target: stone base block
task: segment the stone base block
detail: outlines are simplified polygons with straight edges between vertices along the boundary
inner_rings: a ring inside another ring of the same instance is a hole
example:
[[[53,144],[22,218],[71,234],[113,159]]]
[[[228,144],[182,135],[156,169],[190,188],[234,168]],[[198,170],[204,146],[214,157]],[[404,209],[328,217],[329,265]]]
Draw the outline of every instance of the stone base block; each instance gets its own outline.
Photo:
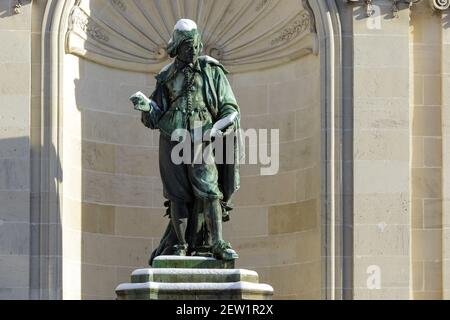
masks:
[[[121,284],[116,289],[118,300],[210,300],[267,300],[272,298],[273,292],[273,288],[266,284],[253,283],[242,281],[237,282],[221,283],[161,283],[155,282],[137,283]]]
[[[131,283],[138,283],[152,282],[165,283],[200,283],[207,282],[216,283],[237,282],[242,281],[254,283],[258,283],[258,274],[254,271],[243,269],[206,269],[166,268],[150,268],[146,269],[138,269],[131,273]]]
[[[152,267],[155,268],[199,268],[222,269],[232,269],[236,266],[234,260],[230,261],[216,260],[218,259],[208,257],[190,256],[158,256],[153,260]]]
[[[259,283],[258,274],[254,271],[243,269],[233,269],[235,261],[221,261],[213,258],[199,257],[161,256],[154,259],[153,268],[139,269],[134,271],[131,276],[131,283],[120,284],[116,289],[117,299],[122,300],[161,300],[165,299],[178,300],[234,300],[251,299],[264,300],[271,299],[273,295],[273,288],[269,285]]]

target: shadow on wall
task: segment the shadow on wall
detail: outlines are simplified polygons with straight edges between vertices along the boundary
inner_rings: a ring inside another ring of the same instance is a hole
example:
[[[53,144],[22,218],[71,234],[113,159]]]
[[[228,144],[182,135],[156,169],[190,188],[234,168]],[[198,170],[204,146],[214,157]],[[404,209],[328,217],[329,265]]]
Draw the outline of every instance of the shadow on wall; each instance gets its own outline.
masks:
[[[0,246],[0,266],[3,276],[0,276],[0,299],[27,299],[29,294],[29,284],[28,279],[29,273],[30,233],[30,226],[29,205],[30,201],[29,192],[29,177],[28,173],[29,163],[27,157],[29,150],[29,139],[26,137],[12,138],[0,139]]]
[[[63,172],[61,164],[60,156],[57,152],[53,143],[47,145],[48,138],[44,138],[44,144],[31,145],[31,178],[30,233],[30,275],[31,299],[56,299],[61,296],[60,290],[62,281],[61,277],[62,273],[62,227],[61,212],[57,209],[60,207],[59,198],[59,186],[63,180]],[[51,280],[46,272],[50,272],[50,270],[59,270],[59,272],[54,272]],[[33,179],[39,180],[39,183],[35,183]],[[44,167],[48,172],[42,171]],[[39,201],[32,201],[35,199],[39,199]]]
[[[446,29],[450,28],[450,14],[449,12],[445,12],[442,14],[443,26]]]
[[[57,171],[61,173],[61,165],[53,145],[42,148],[38,146],[31,146],[31,162],[30,158],[30,137],[19,137],[15,138],[0,139],[0,264],[3,276],[0,276],[0,299],[36,299],[35,293],[46,285],[46,280],[40,272],[41,268],[46,269],[45,264],[53,262],[53,270],[59,267],[61,254],[59,245],[50,248],[49,239],[50,232],[60,234],[61,228],[58,216],[53,217],[58,221],[50,220],[49,213],[45,208],[46,190],[34,189],[35,184],[40,187],[40,183],[35,183],[33,178],[40,180],[40,175],[41,161],[52,158],[57,160]],[[49,190],[56,190],[56,184],[62,181],[62,176],[53,176],[49,181]],[[14,122],[14,118],[9,118],[4,113],[3,120]]]
[[[0,2],[0,18],[2,18],[10,16],[13,14],[13,9],[10,1],[4,1]]]

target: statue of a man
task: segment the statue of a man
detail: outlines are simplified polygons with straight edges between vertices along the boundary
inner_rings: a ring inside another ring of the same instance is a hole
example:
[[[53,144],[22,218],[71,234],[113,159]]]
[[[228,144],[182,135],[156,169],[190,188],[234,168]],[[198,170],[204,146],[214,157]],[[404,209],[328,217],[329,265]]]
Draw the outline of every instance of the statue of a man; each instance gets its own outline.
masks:
[[[171,220],[161,241],[159,247],[154,250],[150,259],[150,264],[157,255],[210,255],[223,260],[232,260],[238,257],[231,245],[223,240],[222,231],[222,221],[228,220],[228,213],[231,209],[230,198],[239,187],[239,162],[242,158],[241,140],[237,138],[240,125],[240,111],[226,75],[227,71],[218,61],[208,56],[199,56],[203,46],[195,21],[181,18],[176,24],[167,47],[168,55],[175,60],[162,69],[156,77],[157,82],[156,87],[150,98],[137,94],[131,97],[135,109],[142,111],[142,122],[147,127],[160,130],[159,153],[160,172],[163,184],[163,191]],[[208,130],[209,140],[199,142],[205,147],[216,139],[233,139],[236,143],[233,148],[233,163],[218,163],[214,161],[190,162],[175,163],[171,157],[174,147],[181,142],[172,140],[174,132],[185,129],[192,139],[193,132],[199,128]]]

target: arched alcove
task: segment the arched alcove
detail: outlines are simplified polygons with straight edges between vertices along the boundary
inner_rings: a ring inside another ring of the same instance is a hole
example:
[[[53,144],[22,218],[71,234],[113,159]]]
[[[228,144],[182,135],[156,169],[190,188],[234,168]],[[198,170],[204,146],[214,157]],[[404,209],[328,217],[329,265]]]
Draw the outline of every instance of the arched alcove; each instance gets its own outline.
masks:
[[[47,48],[50,81],[44,85],[44,92],[51,93],[48,107],[51,111],[48,119],[54,126],[48,137],[56,147],[62,171],[53,173],[63,177],[55,193],[59,201],[55,208],[61,217],[62,269],[62,298],[109,299],[114,297],[114,288],[118,283],[127,281],[132,270],[146,266],[149,255],[158,242],[168,221],[164,216],[162,189],[157,163],[157,132],[152,132],[140,123],[140,115],[131,108],[128,97],[136,91],[152,92],[155,83],[154,72],[168,61],[160,51],[161,43],[150,46],[152,35],[144,49],[139,46],[140,35],[135,30],[148,23],[156,30],[164,30],[180,17],[181,12],[207,26],[207,11],[225,25],[210,23],[204,34],[210,42],[205,42],[209,54],[216,55],[232,70],[229,78],[242,112],[243,128],[280,129],[279,157],[280,171],[274,176],[260,176],[259,165],[243,165],[242,170],[242,186],[236,197],[232,221],[224,225],[225,236],[241,254],[236,266],[258,270],[262,281],[273,285],[277,298],[322,298],[332,283],[328,243],[334,241],[330,228],[330,208],[334,206],[333,188],[330,178],[339,162],[330,161],[330,156],[336,156],[332,129],[336,102],[335,81],[324,68],[333,68],[331,56],[329,30],[319,30],[322,37],[318,39],[315,25],[323,25],[312,18],[327,7],[326,1],[310,6],[301,1],[225,1],[215,10],[198,1],[196,7],[186,7],[187,1],[140,1],[126,2],[114,0],[102,2],[71,0],[48,5],[48,15],[61,18],[52,21],[52,37]],[[158,8],[159,25],[146,14],[148,3]],[[254,12],[254,16],[241,14],[243,9]],[[225,26],[232,40],[220,32]],[[283,21],[287,7],[291,18]],[[242,48],[246,43],[254,43],[254,48]],[[168,40],[171,30],[166,30],[163,39]],[[271,35],[261,42],[260,34]],[[236,46],[228,48],[226,40]]]

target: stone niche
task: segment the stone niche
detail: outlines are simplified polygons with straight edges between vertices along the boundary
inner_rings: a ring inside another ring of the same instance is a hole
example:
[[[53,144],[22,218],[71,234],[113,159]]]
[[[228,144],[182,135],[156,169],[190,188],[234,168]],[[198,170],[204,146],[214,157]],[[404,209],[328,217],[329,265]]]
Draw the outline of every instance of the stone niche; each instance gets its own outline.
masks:
[[[205,53],[218,59],[231,71],[229,78],[242,112],[243,128],[279,129],[279,170],[276,175],[264,176],[260,174],[261,165],[243,165],[241,189],[234,198],[235,206],[230,222],[224,225],[225,236],[240,254],[236,267],[257,271],[262,281],[274,287],[274,298],[301,299],[320,299],[322,295],[322,184],[323,166],[321,118],[320,65],[313,15],[306,5],[297,0],[165,1],[101,1],[77,0],[69,8],[65,36],[65,53],[63,57],[62,153],[63,189],[61,204],[63,251],[63,299],[114,299],[117,284],[129,281],[129,276],[133,270],[147,267],[149,254],[157,245],[167,223],[164,213],[162,190],[158,166],[158,134],[140,124],[140,114],[133,110],[128,97],[137,90],[151,94],[155,84],[154,74],[169,61],[164,49],[176,20],[183,17],[197,21],[205,46]]]

